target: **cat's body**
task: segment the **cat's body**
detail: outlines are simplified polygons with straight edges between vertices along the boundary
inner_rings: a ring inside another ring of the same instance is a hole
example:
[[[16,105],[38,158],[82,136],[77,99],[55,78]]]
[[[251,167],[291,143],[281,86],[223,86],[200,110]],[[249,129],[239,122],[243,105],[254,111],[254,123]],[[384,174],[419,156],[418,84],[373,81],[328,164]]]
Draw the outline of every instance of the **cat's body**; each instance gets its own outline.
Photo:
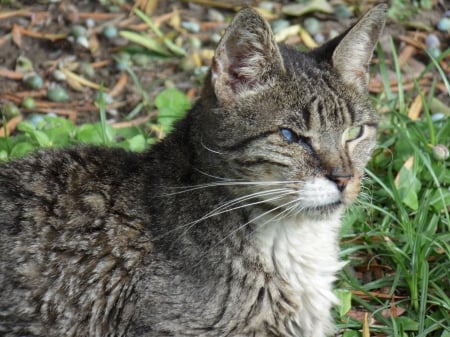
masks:
[[[288,336],[321,337],[333,332],[330,309],[335,301],[331,285],[339,268],[337,235],[343,207],[354,200],[359,190],[359,181],[373,147],[377,118],[365,95],[367,65],[384,22],[385,6],[378,6],[345,35],[311,54],[303,54],[285,46],[277,47],[267,25],[254,11],[247,9],[238,14],[220,43],[201,98],[188,115],[165,140],[143,154],[131,154],[121,150],[90,147],[40,152],[32,156],[0,167],[0,336]],[[347,64],[354,57],[354,65]]]

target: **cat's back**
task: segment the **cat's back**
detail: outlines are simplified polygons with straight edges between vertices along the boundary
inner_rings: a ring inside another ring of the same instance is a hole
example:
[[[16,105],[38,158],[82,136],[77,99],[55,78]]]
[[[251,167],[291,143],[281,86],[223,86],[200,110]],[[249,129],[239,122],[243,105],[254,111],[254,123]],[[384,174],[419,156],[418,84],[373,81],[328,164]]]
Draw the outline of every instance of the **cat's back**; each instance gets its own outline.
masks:
[[[0,332],[35,334],[62,335],[73,329],[74,335],[87,335],[94,328],[101,335],[106,335],[114,329],[119,332],[131,315],[130,306],[133,302],[131,291],[138,276],[134,269],[142,257],[152,250],[149,238],[143,235],[143,224],[147,221],[141,206],[143,183],[142,171],[145,167],[141,155],[129,153],[119,149],[109,149],[93,147],[79,147],[71,149],[42,151],[33,156],[0,166],[0,295]],[[46,319],[37,321],[37,315]]]

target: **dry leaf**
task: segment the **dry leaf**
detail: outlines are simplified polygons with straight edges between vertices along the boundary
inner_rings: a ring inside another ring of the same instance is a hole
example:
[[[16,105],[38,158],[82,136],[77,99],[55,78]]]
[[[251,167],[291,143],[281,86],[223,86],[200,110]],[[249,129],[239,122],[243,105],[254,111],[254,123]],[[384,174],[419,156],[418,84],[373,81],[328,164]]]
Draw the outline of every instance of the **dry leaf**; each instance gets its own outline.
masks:
[[[370,337],[370,331],[368,319],[368,313],[366,312],[364,316],[363,325],[362,333],[363,337]]]
[[[14,24],[12,28],[12,39],[16,45],[20,48],[21,48],[22,44],[22,28],[19,26],[15,24]]]
[[[420,94],[416,96],[409,109],[408,113],[408,117],[412,120],[417,120],[419,117],[423,107],[422,98]]]

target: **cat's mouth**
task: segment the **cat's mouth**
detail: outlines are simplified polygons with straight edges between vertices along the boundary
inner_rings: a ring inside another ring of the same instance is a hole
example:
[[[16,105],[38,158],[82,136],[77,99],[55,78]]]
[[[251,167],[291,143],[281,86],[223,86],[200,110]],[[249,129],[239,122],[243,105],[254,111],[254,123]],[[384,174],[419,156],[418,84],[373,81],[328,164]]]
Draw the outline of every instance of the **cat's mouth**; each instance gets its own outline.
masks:
[[[336,210],[337,210],[343,206],[343,202],[341,201],[338,201],[327,204],[311,207],[306,207],[303,209],[304,213],[309,214],[318,214],[325,215]]]
[[[255,203],[275,213],[290,214],[296,214],[300,213],[307,214],[328,214],[342,207],[346,202],[346,193],[339,190],[336,184],[326,178],[320,177],[316,177],[300,182],[290,182],[286,184],[286,188],[274,189],[272,195],[267,192],[262,192],[260,201]]]

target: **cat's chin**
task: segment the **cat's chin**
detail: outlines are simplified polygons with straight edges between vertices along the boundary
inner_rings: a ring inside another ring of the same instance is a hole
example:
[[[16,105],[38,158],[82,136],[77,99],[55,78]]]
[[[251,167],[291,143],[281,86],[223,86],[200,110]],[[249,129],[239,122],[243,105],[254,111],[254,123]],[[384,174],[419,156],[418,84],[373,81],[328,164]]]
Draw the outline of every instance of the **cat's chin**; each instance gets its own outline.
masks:
[[[339,201],[328,204],[312,207],[308,207],[303,209],[301,213],[306,216],[312,218],[323,218],[328,217],[332,214],[337,212],[341,212],[344,207],[345,207],[344,203],[340,201]]]

